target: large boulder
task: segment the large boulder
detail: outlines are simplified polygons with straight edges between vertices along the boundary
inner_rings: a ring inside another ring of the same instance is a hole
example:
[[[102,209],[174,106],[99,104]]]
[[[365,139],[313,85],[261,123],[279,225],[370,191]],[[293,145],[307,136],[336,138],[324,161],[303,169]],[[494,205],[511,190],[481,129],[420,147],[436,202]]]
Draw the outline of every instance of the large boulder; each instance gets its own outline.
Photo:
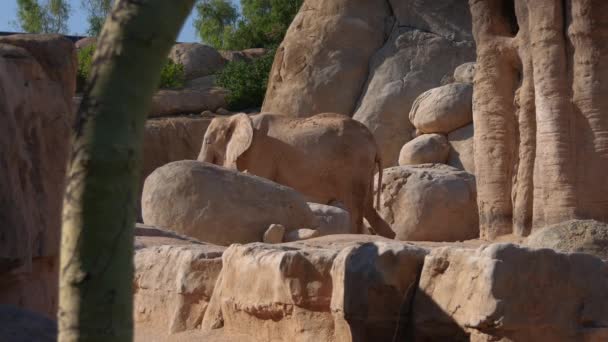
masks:
[[[453,131],[448,134],[449,152],[447,163],[449,165],[466,171],[475,175],[474,145],[474,127],[473,123]]]
[[[474,80],[476,68],[476,62],[469,62],[461,65],[457,67],[454,71],[453,77],[456,82],[473,84]]]
[[[384,170],[381,192],[381,203],[379,212],[396,234],[396,238],[401,240],[424,241],[457,241],[478,238],[478,222],[475,177],[468,173],[443,164],[423,164],[419,165],[393,167]]]
[[[417,277],[427,251],[422,248],[377,237],[334,235],[301,242],[278,245],[253,244],[245,245],[232,245],[223,254],[223,267],[202,325],[204,331],[223,328],[225,334],[247,334],[251,341],[386,341],[405,338],[404,324],[411,316],[410,305],[416,286]]]
[[[315,203],[307,203],[315,216],[317,221],[315,226],[321,237],[322,236],[336,234],[347,234],[351,233],[351,220],[350,213],[345,209],[335,206],[326,205]]]
[[[221,256],[225,248],[218,246],[203,243],[154,227],[138,226],[136,230],[134,263],[135,267],[134,282],[134,318],[137,329],[152,326],[158,327],[166,334],[172,334],[182,331],[196,329],[200,324],[204,315],[213,292],[216,280],[222,268]]]
[[[472,123],[472,100],[473,88],[471,84],[461,83],[454,83],[429,90],[421,94],[414,103],[409,114],[409,118],[413,125],[419,130],[424,133],[442,133],[446,134],[456,129],[466,125]]]
[[[262,112],[272,112],[303,117],[325,112],[334,112],[349,115],[353,113],[359,96],[368,74],[369,59],[385,40],[385,22],[391,12],[386,0],[355,1],[351,0],[306,0],[291,24],[282,43],[277,50],[270,76]]]
[[[221,54],[218,51],[211,47],[206,45],[195,43],[181,43],[174,45],[169,54],[169,58],[175,62],[183,65],[186,78],[189,80],[214,74],[224,67],[225,61]]]
[[[231,62],[239,61],[246,62],[250,62],[267,54],[268,50],[264,48],[249,48],[251,49],[240,50],[242,51],[222,50],[218,51],[226,61]]]
[[[65,175],[69,152],[70,130],[73,121],[72,100],[75,91],[76,59],[74,46],[69,40],[57,35],[15,35],[0,38],[0,132],[0,302],[20,306],[52,316],[57,305],[57,283],[61,212],[65,182]]]
[[[540,341],[570,342],[577,341],[605,341],[608,337],[608,267],[599,259],[585,254],[561,254],[548,249],[534,250],[510,244],[495,244],[476,249],[447,247],[435,249],[426,257],[413,307],[415,313],[413,325],[416,330],[416,341]]]
[[[145,181],[142,196],[142,211],[144,224],[168,228],[174,231],[206,242],[223,245],[261,241],[266,230],[273,223],[282,224],[289,231],[299,228],[314,228],[315,218],[308,206],[304,197],[292,189],[259,177],[196,161],[177,161],[156,169]]]
[[[403,26],[395,25],[390,36],[382,48],[378,50],[370,61],[370,73],[353,117],[366,125],[374,133],[382,154],[384,166],[396,166],[401,147],[410,140],[414,128],[410,122],[408,114],[417,97],[426,90],[439,86],[444,78],[451,75],[455,67],[475,56],[472,40],[457,41],[404,24]],[[461,7],[466,8],[466,1],[459,1]]]
[[[411,165],[431,163],[445,163],[447,159],[450,148],[444,135],[438,134],[423,134],[406,143],[401,149],[399,157],[399,165]]]
[[[227,106],[226,98],[229,92],[222,88],[213,87],[209,88],[202,87],[200,88],[194,87],[175,90],[170,90],[166,89],[158,91],[152,98],[152,104],[149,112],[148,117],[169,116],[169,115],[199,113],[207,110],[214,111]]]
[[[525,245],[534,248],[550,248],[561,252],[574,253],[585,253],[594,255],[604,260],[608,260],[608,224],[592,220],[571,220],[543,228],[535,231],[525,240]]]

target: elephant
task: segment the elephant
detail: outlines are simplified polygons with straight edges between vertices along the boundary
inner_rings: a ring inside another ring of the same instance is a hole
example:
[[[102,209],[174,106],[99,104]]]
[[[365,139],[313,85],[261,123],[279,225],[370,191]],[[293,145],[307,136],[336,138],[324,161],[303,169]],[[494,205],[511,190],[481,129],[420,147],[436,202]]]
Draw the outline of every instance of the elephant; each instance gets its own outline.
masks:
[[[393,239],[395,234],[390,227],[375,210],[373,202],[373,183],[376,166],[379,170],[378,187],[382,184],[382,165],[378,148],[373,135],[363,124],[344,115],[333,113],[321,113],[308,118],[298,118],[272,113],[263,113],[251,116],[243,113],[225,117],[217,117],[212,120],[204,136],[198,160],[253,174],[292,188],[300,192],[311,202],[326,204],[341,202],[351,215],[352,233],[363,233],[363,218],[367,219],[375,233]]]

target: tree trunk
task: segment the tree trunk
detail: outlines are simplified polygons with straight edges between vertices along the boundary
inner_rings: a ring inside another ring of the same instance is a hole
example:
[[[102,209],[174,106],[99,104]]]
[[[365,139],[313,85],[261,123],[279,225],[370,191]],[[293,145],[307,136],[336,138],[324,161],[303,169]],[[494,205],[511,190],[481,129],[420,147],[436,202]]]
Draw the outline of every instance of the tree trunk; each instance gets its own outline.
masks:
[[[101,33],[93,65],[92,74],[76,119],[64,204],[62,233],[59,310],[59,341],[131,341],[133,336],[132,304],[133,246],[133,228],[136,214],[135,207],[144,124],[151,99],[160,79],[160,71],[182,25],[193,6],[194,0],[120,0],[116,4]]]

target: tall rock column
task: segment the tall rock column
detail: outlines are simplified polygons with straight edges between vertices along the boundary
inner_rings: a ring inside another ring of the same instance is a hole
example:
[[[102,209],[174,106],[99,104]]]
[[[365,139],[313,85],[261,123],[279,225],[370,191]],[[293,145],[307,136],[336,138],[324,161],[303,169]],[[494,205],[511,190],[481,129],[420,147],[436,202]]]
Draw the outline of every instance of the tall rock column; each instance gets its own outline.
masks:
[[[608,47],[605,42],[608,32],[608,2],[588,0],[538,0],[532,4],[522,0],[470,0],[478,58],[474,100],[475,142],[475,159],[477,175],[481,236],[489,239],[508,233],[524,236],[537,228],[571,219],[592,219],[608,221],[608,106],[608,101],[602,98],[608,83]]]

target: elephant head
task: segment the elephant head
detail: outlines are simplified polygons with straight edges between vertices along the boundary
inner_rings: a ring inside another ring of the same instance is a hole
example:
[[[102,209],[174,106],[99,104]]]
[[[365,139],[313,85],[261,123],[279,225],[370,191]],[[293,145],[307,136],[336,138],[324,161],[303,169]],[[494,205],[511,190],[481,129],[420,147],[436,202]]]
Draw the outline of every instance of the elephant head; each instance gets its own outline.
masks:
[[[250,117],[245,112],[228,117],[217,117],[212,120],[204,136],[203,143],[200,153],[197,160],[207,162],[233,169],[237,169],[237,160],[251,145],[253,137],[253,124]]]

